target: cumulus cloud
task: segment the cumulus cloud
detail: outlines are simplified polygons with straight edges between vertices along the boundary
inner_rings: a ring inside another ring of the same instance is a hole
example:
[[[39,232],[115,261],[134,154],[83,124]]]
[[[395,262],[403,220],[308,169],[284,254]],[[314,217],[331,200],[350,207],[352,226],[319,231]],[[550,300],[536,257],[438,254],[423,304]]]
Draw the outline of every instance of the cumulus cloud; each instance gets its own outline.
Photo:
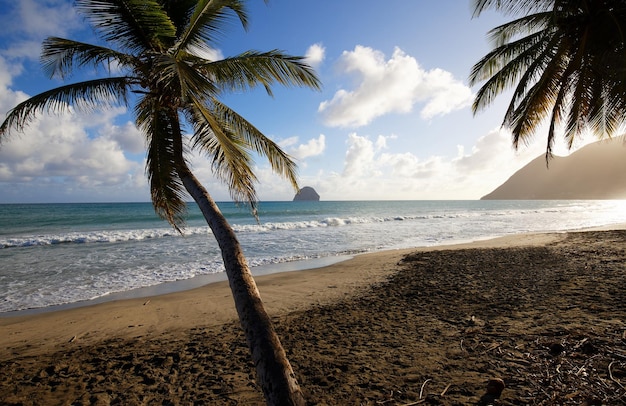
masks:
[[[509,155],[506,151],[512,151],[510,136],[510,132],[503,130],[494,130],[479,138],[469,152],[466,152],[465,147],[461,145],[457,146],[457,156],[454,160],[455,164],[460,168],[470,170],[483,169],[494,164],[494,160],[501,158],[508,159]]]
[[[347,143],[348,147],[345,156],[345,160],[343,172],[343,176],[348,177],[365,177],[376,176],[380,174],[376,169],[377,167],[374,158],[379,148],[375,147],[374,143],[366,137],[361,137],[354,133],[348,135]]]
[[[360,136],[355,133],[348,134],[347,145],[348,145],[344,163],[344,169],[342,173],[343,177],[376,178],[416,178],[414,179],[426,178],[433,175],[433,159],[422,161],[415,155],[409,152],[399,153],[389,153],[384,151],[387,147],[387,141],[397,139],[397,136],[385,136],[379,135],[374,143],[368,137]]]
[[[307,50],[305,55],[305,59],[306,63],[315,68],[319,67],[325,58],[325,48],[319,42],[310,46]]]
[[[538,148],[530,148],[514,152],[510,145],[510,133],[503,130],[493,130],[481,138],[473,145],[468,148],[460,146],[448,155],[436,155],[425,157],[419,157],[411,152],[390,152],[390,146],[397,142],[402,142],[402,138],[392,135],[372,138],[354,133],[348,134],[346,138],[346,149],[342,172],[323,171],[313,176],[306,177],[304,183],[313,184],[325,200],[362,199],[471,199],[483,196],[498,186],[517,170],[541,153]]]
[[[117,143],[121,149],[129,153],[136,154],[144,152],[146,147],[145,142],[146,142],[143,136],[133,123],[129,121],[122,125],[121,126],[115,125],[110,122],[103,124],[99,131],[99,136]]]
[[[5,173],[9,174],[1,181],[26,181],[38,178],[63,177],[74,178],[83,182],[87,179],[94,185],[123,183],[129,173],[134,172],[139,164],[126,159],[120,143],[110,136],[89,137],[80,122],[70,115],[66,115],[58,117],[43,115],[26,129],[24,133],[15,135],[8,141],[4,142],[0,154],[0,160],[5,166]]]
[[[303,160],[307,158],[321,155],[324,151],[326,147],[326,138],[324,134],[320,134],[318,138],[313,138],[303,144],[299,144],[299,137],[290,137],[280,142],[280,146],[290,154],[290,155],[299,160]]]
[[[65,36],[68,32],[81,26],[81,21],[71,3],[65,0],[21,0],[17,2],[4,2],[5,9],[0,20],[3,26],[3,36],[13,37],[12,45],[7,49],[3,50],[4,55],[11,58],[26,58],[34,60],[39,58],[42,40],[48,36]]]
[[[21,72],[21,66],[15,66],[8,64],[5,58],[0,55],[0,112],[3,113],[7,111],[21,101],[26,99],[28,97],[23,92],[13,91],[9,88],[12,85],[13,77]],[[5,115],[0,115],[3,119]]]
[[[63,0],[48,0],[44,1],[36,0],[21,0],[15,3],[16,7],[15,12],[19,15],[21,23],[21,29],[26,33],[33,36],[61,35],[76,27],[80,24],[80,20],[75,11],[71,2]]]
[[[443,115],[470,105],[473,97],[470,88],[454,78],[450,73],[440,69],[426,70],[420,66],[416,59],[408,55],[398,48],[395,49],[390,59],[386,61],[384,53],[368,47],[356,46],[353,51],[344,51],[338,64],[343,73],[353,75],[360,81],[354,90],[339,89],[331,100],[324,101],[319,106],[318,111],[327,125],[335,127],[358,127],[366,125],[376,118],[389,113],[407,113],[412,111],[414,104],[425,103],[420,112],[422,118],[429,119],[439,115]]]

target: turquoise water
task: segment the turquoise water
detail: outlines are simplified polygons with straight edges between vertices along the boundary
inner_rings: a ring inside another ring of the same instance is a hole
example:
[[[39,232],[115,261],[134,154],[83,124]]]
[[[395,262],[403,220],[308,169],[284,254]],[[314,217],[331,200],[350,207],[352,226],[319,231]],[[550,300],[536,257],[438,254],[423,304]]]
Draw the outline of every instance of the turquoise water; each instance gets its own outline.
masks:
[[[220,253],[210,231],[195,206],[190,205],[185,232],[182,236],[157,217],[149,203],[96,204],[24,204],[0,205],[0,312],[46,307],[89,300],[129,290],[223,272]],[[621,201],[362,201],[342,202],[260,202],[258,224],[246,208],[230,203],[220,203],[220,208],[234,227],[251,265],[268,269],[287,262],[336,257],[380,250],[456,243],[522,232],[561,231],[626,222],[626,203]]]

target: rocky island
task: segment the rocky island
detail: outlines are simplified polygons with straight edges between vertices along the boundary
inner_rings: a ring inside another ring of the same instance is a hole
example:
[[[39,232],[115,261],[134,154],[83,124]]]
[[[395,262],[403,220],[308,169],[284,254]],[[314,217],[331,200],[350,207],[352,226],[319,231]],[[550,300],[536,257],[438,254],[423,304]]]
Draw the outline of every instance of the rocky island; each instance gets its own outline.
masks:
[[[302,188],[301,188],[296,194],[293,199],[293,201],[318,201],[320,200],[320,196],[312,187],[306,186]]]

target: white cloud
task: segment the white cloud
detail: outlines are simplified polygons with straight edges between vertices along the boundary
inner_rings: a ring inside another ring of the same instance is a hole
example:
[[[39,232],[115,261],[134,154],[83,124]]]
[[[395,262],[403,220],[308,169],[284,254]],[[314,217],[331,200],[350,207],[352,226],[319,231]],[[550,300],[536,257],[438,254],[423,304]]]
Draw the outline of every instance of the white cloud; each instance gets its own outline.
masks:
[[[515,150],[511,143],[511,133],[504,129],[495,129],[477,140],[468,153],[463,146],[458,146],[458,154],[451,162],[455,170],[468,186],[482,192],[479,197],[487,193],[505,181],[518,170],[533,159],[541,155],[545,152],[540,144],[535,144]]]
[[[345,156],[345,160],[343,172],[343,177],[361,177],[365,178],[378,175],[377,174],[375,169],[376,167],[374,158],[376,153],[376,148],[374,147],[374,143],[367,138],[358,136],[356,133],[350,133],[347,142],[348,147]]]
[[[434,174],[433,166],[442,159],[435,157],[422,161],[415,155],[409,152],[397,153],[383,152],[387,147],[387,140],[398,138],[394,136],[378,136],[375,144],[366,137],[351,133],[347,141],[348,147],[342,176],[346,177],[371,178],[380,178],[386,181],[399,178],[418,179],[428,178]]]
[[[387,141],[389,139],[397,139],[397,136],[393,135],[389,136],[384,136],[380,135],[377,137],[376,144],[376,148],[379,149],[383,149],[388,148]]]
[[[192,54],[210,61],[216,61],[224,59],[224,56],[221,50],[210,47],[208,45],[202,46],[195,45],[190,47],[190,52]]]
[[[367,124],[376,118],[391,113],[407,113],[412,111],[414,105],[421,102],[426,103],[420,113],[423,118],[429,119],[438,115],[443,115],[470,105],[472,100],[471,90],[453,77],[450,73],[439,69],[428,71],[424,70],[413,57],[406,54],[399,48],[395,49],[391,58],[387,60],[382,52],[363,46],[356,46],[354,51],[344,51],[339,62],[340,69],[347,74],[352,74],[360,80],[358,86],[352,91],[342,89],[336,92],[333,98],[320,104],[318,110],[327,125],[335,127],[359,127]]]
[[[366,136],[350,133],[346,140],[346,151],[341,173],[324,171],[304,178],[301,183],[313,185],[324,200],[413,199],[476,199],[488,193],[503,182],[517,170],[542,153],[539,147],[530,148],[514,151],[510,145],[510,132],[499,130],[495,130],[481,138],[467,150],[461,146],[447,156],[437,155],[422,158],[410,152],[388,152],[395,142],[402,142],[401,138],[394,135],[388,136],[378,136],[375,141]]]
[[[457,166],[462,169],[473,170],[484,169],[495,164],[495,162],[500,161],[499,164],[505,164],[509,158],[511,153],[515,153],[512,146],[510,133],[505,130],[498,130],[496,129],[478,139],[468,154],[462,145],[457,146],[458,154],[454,161]],[[526,152],[529,150],[523,149],[522,152]]]
[[[132,124],[128,123],[120,127],[112,124],[116,116],[125,112],[124,107],[87,115],[72,113],[57,116],[42,114],[27,127],[23,133],[13,132],[2,140],[0,151],[0,195],[3,201],[64,201],[68,199],[75,201],[145,200],[149,197],[141,165],[127,158],[124,151],[139,152],[143,149],[143,140]],[[0,109],[5,112],[27,97],[23,92],[14,91],[6,86],[12,76],[0,57]]]
[[[304,144],[295,145],[299,142],[299,137],[291,137],[280,142],[280,146],[290,154],[290,155],[299,160],[303,160],[307,158],[321,155],[324,151],[326,147],[326,139],[324,134],[320,134],[318,138],[313,138]]]
[[[325,48],[319,42],[310,46],[307,50],[305,55],[305,59],[306,63],[315,68],[319,67],[325,58]]]
[[[3,36],[13,38],[10,47],[2,51],[5,56],[13,58],[24,58],[35,60],[39,58],[42,40],[49,36],[65,36],[71,30],[81,27],[81,20],[72,6],[72,2],[64,0],[21,0],[17,2],[3,2],[5,9],[0,18],[0,22],[3,26]]]
[[[9,48],[2,50],[2,54],[8,58],[12,60],[21,60],[25,59],[35,61],[40,57],[41,52],[41,48],[42,40],[33,40],[23,39],[18,41],[13,42]]]
[[[40,37],[52,35],[62,35],[72,28],[76,27],[80,24],[80,20],[75,11],[71,2],[63,0],[21,0],[15,4],[19,7],[15,10],[19,15],[21,23],[21,30],[27,34]]]
[[[454,78],[451,73],[440,69],[434,69],[426,73],[423,81],[417,88],[418,100],[427,100],[427,104],[420,112],[421,117],[425,119],[429,119],[440,115],[444,115],[471,105],[473,99],[473,95],[469,87]]]
[[[144,152],[146,148],[144,137],[132,122],[126,122],[123,126],[112,125],[111,121],[102,125],[99,131],[99,136],[105,139],[111,140],[117,143],[121,149],[129,153],[136,154]]]
[[[12,83],[13,77],[21,72],[21,67],[8,64],[4,58],[0,55],[0,117],[4,118],[4,113],[13,107],[18,103],[26,99],[27,95],[23,92],[11,90],[9,87]]]

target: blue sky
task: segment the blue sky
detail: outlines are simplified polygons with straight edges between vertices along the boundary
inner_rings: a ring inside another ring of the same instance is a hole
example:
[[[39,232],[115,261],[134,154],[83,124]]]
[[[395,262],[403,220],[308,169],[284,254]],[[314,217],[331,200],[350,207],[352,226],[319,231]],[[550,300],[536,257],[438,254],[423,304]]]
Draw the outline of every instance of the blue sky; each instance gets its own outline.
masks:
[[[469,106],[477,89],[468,87],[467,80],[471,67],[489,50],[486,31],[507,20],[494,12],[472,19],[470,0],[390,0],[383,2],[368,0],[323,0],[314,2],[299,0],[249,0],[250,27],[247,32],[234,22],[218,43],[215,58],[238,54],[243,51],[279,49],[293,55],[306,55],[323,83],[322,91],[275,87],[273,99],[263,91],[229,95],[223,100],[298,159],[300,186],[313,186],[324,200],[456,199],[478,199],[499,185],[516,171],[545,150],[545,130],[532,143],[514,152],[508,132],[499,128],[508,96],[502,95],[490,108],[474,117]],[[0,203],[31,202],[149,201],[149,194],[144,169],[144,142],[124,107],[88,114],[71,113],[60,116],[42,116],[22,134],[13,136],[0,146]],[[92,42],[93,32],[74,11],[70,0],[0,0],[0,116],[25,98],[62,83],[45,77],[39,65],[40,44],[45,37],[58,36]],[[258,190],[260,200],[291,200],[294,192],[288,183],[272,174],[265,160],[257,160]],[[228,190],[213,177],[208,164],[201,156],[193,157],[193,168],[216,200],[229,200]]]

